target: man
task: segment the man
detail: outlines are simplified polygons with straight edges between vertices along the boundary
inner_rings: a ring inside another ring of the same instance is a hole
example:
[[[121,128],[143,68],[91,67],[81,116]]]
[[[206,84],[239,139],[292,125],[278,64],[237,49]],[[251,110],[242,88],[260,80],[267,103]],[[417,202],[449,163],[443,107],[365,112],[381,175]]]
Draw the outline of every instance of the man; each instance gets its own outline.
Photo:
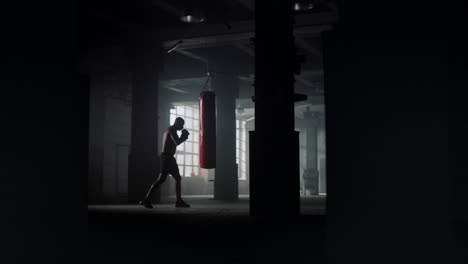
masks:
[[[175,179],[176,183],[175,187],[176,191],[176,196],[177,200],[175,206],[178,207],[190,207],[190,205],[184,202],[181,197],[181,178],[176,160],[174,157],[176,151],[176,147],[188,139],[189,132],[185,129],[183,129],[185,121],[181,118],[177,117],[173,125],[167,128],[163,135],[162,152],[160,156],[161,168],[161,172],[158,179],[152,184],[144,200],[138,202],[146,208],[153,208],[151,201],[151,196],[155,189],[159,187],[166,179],[169,173]],[[182,134],[180,138],[176,132],[182,129]]]

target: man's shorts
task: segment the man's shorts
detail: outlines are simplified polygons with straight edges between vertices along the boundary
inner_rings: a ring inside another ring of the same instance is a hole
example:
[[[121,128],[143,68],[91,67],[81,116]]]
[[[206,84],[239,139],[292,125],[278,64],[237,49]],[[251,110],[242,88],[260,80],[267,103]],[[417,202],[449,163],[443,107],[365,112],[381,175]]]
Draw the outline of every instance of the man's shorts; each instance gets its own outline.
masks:
[[[163,152],[160,156],[161,172],[165,174],[168,173],[172,175],[172,176],[179,175],[179,170],[175,157],[172,155],[164,153]]]

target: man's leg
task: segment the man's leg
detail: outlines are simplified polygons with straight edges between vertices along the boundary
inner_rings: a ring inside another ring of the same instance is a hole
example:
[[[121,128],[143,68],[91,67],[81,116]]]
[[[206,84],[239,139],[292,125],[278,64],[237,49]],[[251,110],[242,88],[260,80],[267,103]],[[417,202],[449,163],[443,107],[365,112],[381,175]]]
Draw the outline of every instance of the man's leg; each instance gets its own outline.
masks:
[[[184,202],[181,196],[181,177],[179,172],[178,170],[171,174],[176,182],[175,186],[176,196],[177,201],[176,202],[176,207],[190,207],[190,205]]]
[[[155,190],[157,188],[166,180],[168,173],[169,172],[164,172],[162,173],[161,173],[157,180],[150,186],[150,188],[147,193],[144,200],[139,203],[143,204],[143,205],[148,208],[152,208],[151,201],[151,196]]]
[[[176,173],[172,175],[176,182],[175,185],[176,198],[178,202],[179,201],[182,200],[181,195],[181,177],[178,171],[177,173]]]
[[[181,197],[181,176],[179,171],[177,161],[176,163],[175,157],[168,162],[169,170],[169,172],[176,182],[175,186],[176,198],[177,199],[176,203],[176,207],[190,207],[190,205],[184,202]]]

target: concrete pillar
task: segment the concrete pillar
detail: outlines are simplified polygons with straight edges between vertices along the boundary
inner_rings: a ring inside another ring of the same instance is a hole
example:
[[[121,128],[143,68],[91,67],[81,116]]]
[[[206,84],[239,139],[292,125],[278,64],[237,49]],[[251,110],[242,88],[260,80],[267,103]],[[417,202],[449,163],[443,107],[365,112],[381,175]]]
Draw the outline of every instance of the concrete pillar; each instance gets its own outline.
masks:
[[[325,136],[326,136],[325,120],[324,116],[321,116],[318,121],[318,159],[319,181],[319,193],[326,193],[326,145],[325,140],[326,140]]]
[[[250,135],[249,137],[250,131],[255,131],[255,124],[254,119],[249,119],[251,120],[247,120],[245,127],[247,135],[246,136],[246,173],[247,189],[247,193],[250,193],[250,147],[249,149],[250,143]]]
[[[292,0],[276,0],[274,1],[256,1],[255,16],[256,23],[255,42],[255,131],[250,132],[250,213],[254,216],[278,217],[285,216],[298,216],[300,211],[299,182],[299,140],[298,133],[294,129],[294,58],[293,19]]]
[[[101,201],[103,192],[102,179],[103,181],[104,143],[104,136],[105,96],[103,84],[104,82],[103,78],[97,78],[98,74],[92,74],[89,83],[90,98],[89,121],[89,139],[88,160],[89,164],[88,173],[88,203],[96,203]]]
[[[326,158],[322,157],[319,161],[319,193],[325,193],[327,192],[326,185]]]
[[[312,170],[312,171],[317,177],[313,179],[313,184],[316,186],[315,191],[310,194],[318,195],[319,189],[318,166],[318,123],[319,125],[318,119],[315,112],[309,111],[304,112],[304,116],[306,127],[306,169]]]
[[[238,172],[236,164],[236,130],[235,107],[235,101],[238,94],[239,84],[237,76],[233,75],[215,74],[212,79],[212,83],[216,96],[216,105],[217,109],[216,115],[217,121],[216,163],[214,189],[214,199],[221,200],[238,200]]]
[[[318,148],[317,144],[318,134],[318,121],[313,112],[308,111],[304,112],[304,116],[306,127],[306,168],[318,169],[317,162],[317,152]]]
[[[150,185],[156,178],[159,172],[159,162],[158,155],[159,151],[158,136],[159,132],[158,127],[158,75],[162,65],[161,46],[159,41],[152,39],[146,35],[140,34],[135,36],[134,42],[132,46],[132,64],[133,68],[132,81],[132,112],[131,145],[129,159],[129,192],[128,194],[129,202],[133,203],[143,199]],[[159,190],[156,190],[153,197],[155,202],[159,202]]]

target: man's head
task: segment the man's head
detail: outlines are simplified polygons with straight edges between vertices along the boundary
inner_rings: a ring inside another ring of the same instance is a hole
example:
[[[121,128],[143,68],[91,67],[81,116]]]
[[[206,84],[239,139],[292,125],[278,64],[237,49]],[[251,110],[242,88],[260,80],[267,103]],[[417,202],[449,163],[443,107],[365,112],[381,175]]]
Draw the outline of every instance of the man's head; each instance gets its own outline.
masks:
[[[175,130],[182,130],[184,127],[185,122],[183,118],[179,117],[177,117],[174,122],[173,127],[177,129]]]

